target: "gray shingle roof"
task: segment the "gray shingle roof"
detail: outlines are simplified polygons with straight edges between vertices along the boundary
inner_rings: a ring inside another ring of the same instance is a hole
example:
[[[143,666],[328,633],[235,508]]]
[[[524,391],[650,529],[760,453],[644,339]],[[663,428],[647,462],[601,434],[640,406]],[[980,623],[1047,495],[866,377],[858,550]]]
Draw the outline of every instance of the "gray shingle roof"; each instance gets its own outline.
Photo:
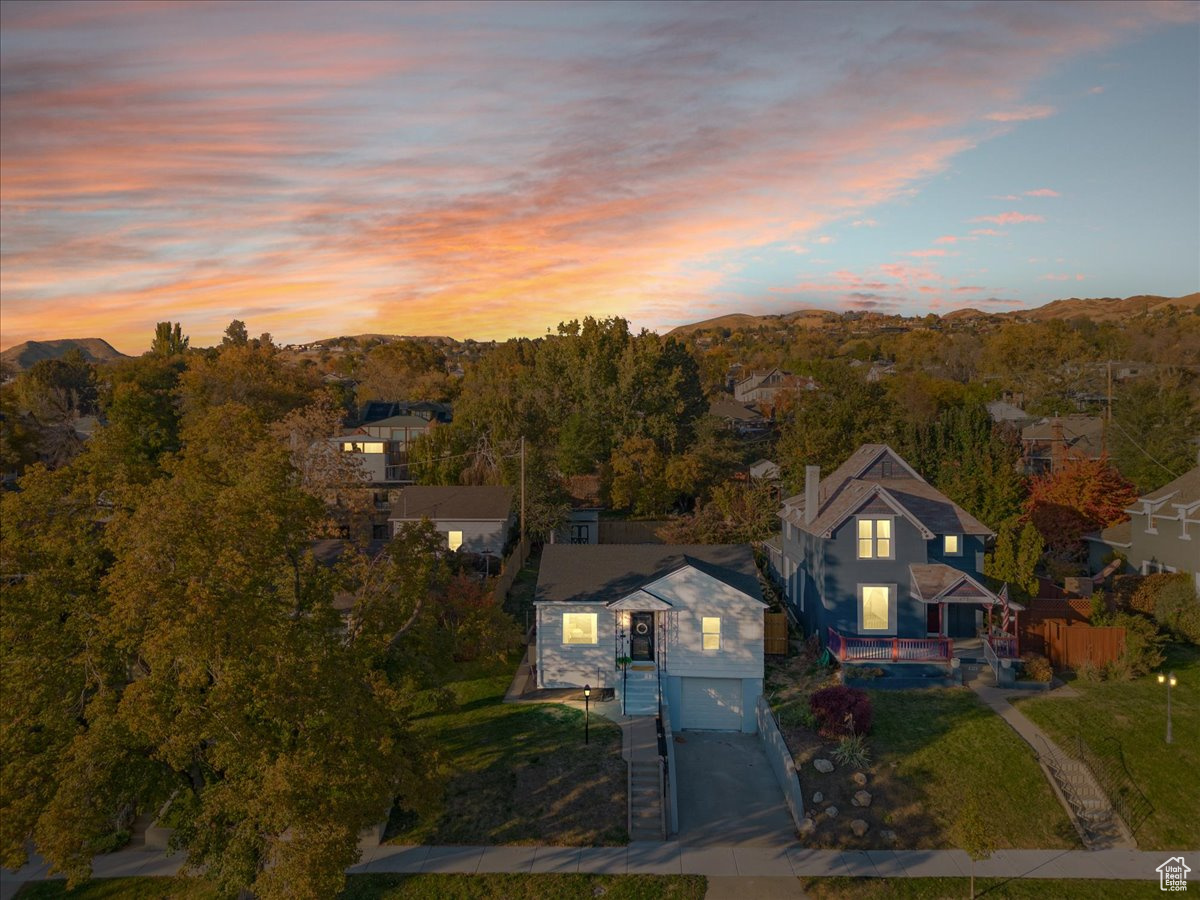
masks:
[[[1193,503],[1200,499],[1200,467],[1196,467],[1162,487],[1145,495],[1141,499],[1156,501],[1163,498],[1167,498],[1167,505],[1180,504],[1185,505]]]
[[[785,500],[781,516],[797,527],[814,534],[827,535],[874,497],[879,496],[892,500],[929,531],[935,534],[968,534],[991,535],[992,531],[915,473],[899,455],[885,444],[866,444],[861,447],[845,462],[820,482],[818,514],[811,523],[804,523],[805,496],[801,494]],[[899,466],[896,474],[916,477],[862,478],[885,454],[889,454]]]
[[[541,561],[534,602],[578,602],[605,603],[619,599],[686,565],[690,565],[750,596],[761,601],[762,595],[752,551],[749,545],[562,545],[545,545]]]
[[[389,520],[412,521],[424,518],[450,520],[500,521],[507,519],[512,508],[513,490],[504,486],[410,486],[402,489],[392,505]]]

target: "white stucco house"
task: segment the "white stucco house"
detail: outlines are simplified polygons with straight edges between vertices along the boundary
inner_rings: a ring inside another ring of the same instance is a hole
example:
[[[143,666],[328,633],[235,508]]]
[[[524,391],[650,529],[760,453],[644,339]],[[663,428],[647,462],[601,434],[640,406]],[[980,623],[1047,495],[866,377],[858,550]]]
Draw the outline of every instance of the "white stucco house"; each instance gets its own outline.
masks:
[[[536,668],[539,688],[593,687],[613,689],[626,715],[659,715],[660,701],[667,709],[672,728],[756,732],[755,707],[762,690],[764,665],[764,603],[751,548],[747,545],[598,545],[566,544],[544,546],[534,603],[537,617]]]
[[[513,493],[512,488],[501,486],[409,486],[398,491],[391,505],[389,522],[393,536],[404,523],[419,522],[424,519],[430,520],[438,532],[445,534],[448,550],[501,556],[513,521],[512,511]]]

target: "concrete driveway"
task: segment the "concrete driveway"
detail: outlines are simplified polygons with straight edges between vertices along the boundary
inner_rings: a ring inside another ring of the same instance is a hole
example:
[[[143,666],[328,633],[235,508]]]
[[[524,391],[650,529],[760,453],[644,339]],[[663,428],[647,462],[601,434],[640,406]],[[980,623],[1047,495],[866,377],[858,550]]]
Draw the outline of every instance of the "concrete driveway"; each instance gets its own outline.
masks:
[[[690,846],[776,846],[795,842],[795,830],[781,790],[770,767],[759,737],[750,734],[688,731],[675,733],[676,782],[678,791],[680,843]]]

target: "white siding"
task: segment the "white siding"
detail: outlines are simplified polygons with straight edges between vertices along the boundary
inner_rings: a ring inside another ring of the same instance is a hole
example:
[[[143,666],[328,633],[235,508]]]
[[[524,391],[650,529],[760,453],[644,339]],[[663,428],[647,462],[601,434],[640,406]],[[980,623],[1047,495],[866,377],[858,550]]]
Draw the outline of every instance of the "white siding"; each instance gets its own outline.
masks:
[[[539,687],[550,688],[580,687],[587,683],[594,687],[615,687],[614,613],[604,605],[537,603],[537,658]],[[595,613],[597,617],[597,645],[562,644],[563,613]]]
[[[490,553],[498,556],[502,554],[508,531],[508,522],[466,521],[438,520],[433,523],[437,531],[448,536],[451,531],[462,531],[463,541],[459,549],[463,552],[478,553]],[[392,520],[394,534],[398,531],[402,521]]]

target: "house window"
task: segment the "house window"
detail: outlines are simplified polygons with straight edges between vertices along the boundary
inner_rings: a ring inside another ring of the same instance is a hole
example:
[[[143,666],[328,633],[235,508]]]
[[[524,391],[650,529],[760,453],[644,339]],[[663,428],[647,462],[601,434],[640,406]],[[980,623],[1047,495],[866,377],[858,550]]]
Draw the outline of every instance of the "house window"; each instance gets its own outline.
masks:
[[[719,650],[721,641],[721,629],[719,617],[702,617],[702,647],[704,651],[715,650]]]
[[[463,532],[460,530],[453,530],[448,532],[448,548],[452,551],[456,551],[463,545]]]
[[[368,453],[383,453],[384,449],[383,444],[379,442],[343,442],[342,447],[343,451],[349,452]]]
[[[590,544],[590,533],[588,524],[576,524],[571,526],[571,544]]]
[[[962,555],[961,536],[956,534],[949,534],[944,536],[944,541],[943,554],[949,556],[957,556]]]
[[[859,633],[882,632],[895,633],[895,585],[859,585]]]
[[[597,613],[563,613],[563,644],[589,644],[593,645],[598,643],[597,620]]]
[[[893,559],[892,544],[892,520],[888,518],[873,519],[863,518],[857,520],[857,529],[858,559]]]

